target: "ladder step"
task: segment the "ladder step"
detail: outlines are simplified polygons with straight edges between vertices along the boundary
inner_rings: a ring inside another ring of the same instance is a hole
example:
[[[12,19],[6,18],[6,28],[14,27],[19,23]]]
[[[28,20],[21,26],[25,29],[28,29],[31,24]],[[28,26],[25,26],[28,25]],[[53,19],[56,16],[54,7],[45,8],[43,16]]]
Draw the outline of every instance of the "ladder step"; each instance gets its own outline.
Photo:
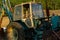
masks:
[[[40,30],[38,31],[43,31],[45,29],[42,27],[38,29]]]
[[[38,35],[43,34],[43,31],[38,31],[37,33]]]
[[[42,35],[37,36],[40,38],[42,38]]]

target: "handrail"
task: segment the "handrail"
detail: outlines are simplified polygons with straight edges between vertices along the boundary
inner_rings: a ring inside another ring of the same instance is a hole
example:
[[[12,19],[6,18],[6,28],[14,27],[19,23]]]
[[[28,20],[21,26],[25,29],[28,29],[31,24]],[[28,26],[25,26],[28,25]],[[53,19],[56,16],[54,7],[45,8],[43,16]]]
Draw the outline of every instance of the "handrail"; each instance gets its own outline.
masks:
[[[12,13],[9,7],[8,6],[9,3],[10,8],[11,7],[10,2],[9,0],[4,0],[2,0],[2,7],[8,16],[11,23],[12,20],[13,22],[13,18]],[[7,1],[9,2],[7,4]]]

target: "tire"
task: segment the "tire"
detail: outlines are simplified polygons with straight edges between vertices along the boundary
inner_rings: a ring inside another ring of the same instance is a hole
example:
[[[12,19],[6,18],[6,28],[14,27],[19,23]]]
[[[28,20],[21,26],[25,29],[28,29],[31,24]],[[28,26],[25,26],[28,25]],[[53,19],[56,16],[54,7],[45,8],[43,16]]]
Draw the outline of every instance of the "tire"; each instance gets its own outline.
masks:
[[[9,24],[7,28],[7,36],[8,40],[25,40],[25,39],[24,36],[25,38],[24,34],[24,30],[22,26],[22,25],[17,22],[13,22]]]

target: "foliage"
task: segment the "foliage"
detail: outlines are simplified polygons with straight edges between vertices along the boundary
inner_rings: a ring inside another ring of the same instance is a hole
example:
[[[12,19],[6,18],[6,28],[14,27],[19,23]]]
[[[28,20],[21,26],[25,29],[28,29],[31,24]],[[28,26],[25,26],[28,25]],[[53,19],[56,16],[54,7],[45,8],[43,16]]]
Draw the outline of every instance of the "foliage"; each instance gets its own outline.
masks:
[[[46,7],[46,1],[47,1],[48,7],[50,9],[54,9],[52,10],[56,9],[60,9],[60,0],[41,0],[36,0],[36,2],[41,2],[43,6],[44,10]],[[31,0],[10,0],[11,2],[12,7],[13,7],[18,4],[25,2],[33,1]],[[2,0],[0,0],[0,7],[2,4]]]

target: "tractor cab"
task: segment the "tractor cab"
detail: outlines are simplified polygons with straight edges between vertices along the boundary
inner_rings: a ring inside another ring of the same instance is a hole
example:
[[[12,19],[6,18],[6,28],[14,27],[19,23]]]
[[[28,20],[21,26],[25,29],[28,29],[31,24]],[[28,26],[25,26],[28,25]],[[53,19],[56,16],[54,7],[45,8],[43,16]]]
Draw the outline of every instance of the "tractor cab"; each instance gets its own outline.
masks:
[[[22,22],[23,22],[29,27],[35,27],[36,26],[37,20],[35,19],[39,19],[44,17],[44,16],[41,3],[29,2],[27,3],[23,3],[15,6],[14,11],[14,15],[13,13],[14,20],[13,18],[14,21],[18,20],[22,20]]]

